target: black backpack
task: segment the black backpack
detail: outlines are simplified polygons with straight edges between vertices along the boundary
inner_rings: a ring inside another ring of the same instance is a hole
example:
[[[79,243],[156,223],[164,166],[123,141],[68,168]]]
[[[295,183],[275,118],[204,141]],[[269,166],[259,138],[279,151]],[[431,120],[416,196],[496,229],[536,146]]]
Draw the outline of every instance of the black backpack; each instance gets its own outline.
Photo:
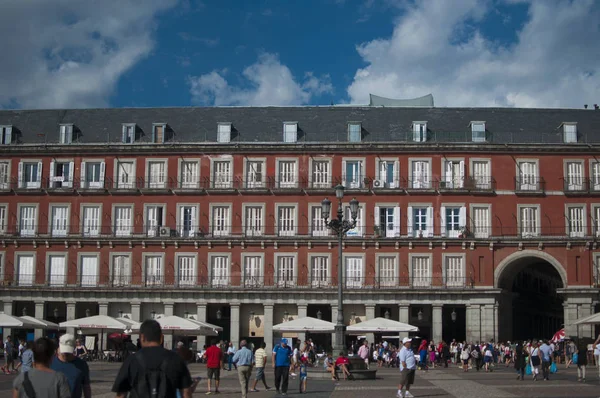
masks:
[[[169,398],[167,394],[167,379],[166,374],[168,367],[168,360],[165,356],[161,362],[159,368],[148,368],[141,350],[133,355],[138,362],[140,369],[131,392],[131,397],[144,398]]]

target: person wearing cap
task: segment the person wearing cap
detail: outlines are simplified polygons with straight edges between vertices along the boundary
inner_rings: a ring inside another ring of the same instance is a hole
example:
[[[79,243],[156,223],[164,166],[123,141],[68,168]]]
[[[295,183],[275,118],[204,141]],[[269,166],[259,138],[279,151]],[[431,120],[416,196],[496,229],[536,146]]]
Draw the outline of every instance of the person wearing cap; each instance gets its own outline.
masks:
[[[60,337],[57,355],[53,359],[51,365],[51,369],[57,372],[63,373],[67,378],[72,398],[89,398],[92,396],[90,382],[89,368],[86,362],[74,355],[76,342],[75,337],[71,334],[65,334]]]
[[[289,375],[290,359],[293,353],[290,347],[287,345],[288,341],[285,337],[281,341],[280,345],[275,346],[272,354],[273,366],[275,373],[275,386],[278,394],[287,395],[288,384],[289,380]]]
[[[411,347],[412,341],[409,337],[405,337],[402,341],[403,346],[400,352],[399,357],[400,378],[397,395],[398,398],[413,397],[413,395],[409,392],[410,386],[414,383],[416,368],[416,360]],[[402,389],[405,388],[405,395],[402,394]]]
[[[241,388],[242,397],[247,398],[249,381],[252,373],[252,365],[254,361],[253,354],[251,350],[247,348],[247,343],[245,339],[240,342],[240,349],[236,351],[231,360],[232,363],[236,365],[236,368],[238,372],[238,376]]]

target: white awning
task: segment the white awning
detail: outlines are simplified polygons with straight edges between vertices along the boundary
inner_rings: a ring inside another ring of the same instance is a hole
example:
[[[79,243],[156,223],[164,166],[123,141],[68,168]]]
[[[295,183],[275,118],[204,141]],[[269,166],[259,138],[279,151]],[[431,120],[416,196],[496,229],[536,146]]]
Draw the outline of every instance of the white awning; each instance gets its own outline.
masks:
[[[40,329],[58,329],[60,328],[58,324],[45,320],[40,320],[36,318],[29,316],[22,316],[18,318],[33,324],[36,325],[35,328]]]
[[[579,319],[572,324],[574,325],[581,325],[596,324],[600,324],[600,313],[598,313]]]
[[[14,316],[9,315],[4,313],[0,313],[0,327],[13,328],[37,328],[36,324],[24,319]]]
[[[96,315],[94,316],[86,317],[62,322],[59,324],[61,328],[65,328],[70,327],[70,328],[89,329],[118,330],[123,330],[128,327],[132,326],[131,321],[121,318],[119,319],[104,315]]]
[[[174,316],[162,316],[155,319],[160,325],[163,332],[170,332],[166,334],[174,334],[178,332],[190,332],[190,334],[213,336],[218,335],[218,331],[222,331],[221,327],[215,325],[173,315]],[[141,323],[138,323],[132,326],[132,329],[139,330]]]
[[[273,326],[273,331],[284,332],[297,332],[301,333],[305,332],[316,333],[333,333],[335,330],[335,325],[334,323],[315,318],[309,317],[304,317],[302,318],[298,318],[288,322],[284,322]]]
[[[379,333],[391,333],[395,332],[399,333],[404,332],[415,332],[419,331],[418,327],[408,324],[385,318],[378,317],[373,319],[358,323],[347,327],[347,333],[350,334]]]

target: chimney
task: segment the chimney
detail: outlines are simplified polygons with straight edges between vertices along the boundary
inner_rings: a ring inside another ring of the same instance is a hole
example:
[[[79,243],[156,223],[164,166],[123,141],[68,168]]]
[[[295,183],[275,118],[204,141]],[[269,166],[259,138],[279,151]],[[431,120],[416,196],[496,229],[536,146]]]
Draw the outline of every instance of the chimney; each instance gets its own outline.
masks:
[[[584,104],[584,109],[587,109],[588,108],[588,104]]]

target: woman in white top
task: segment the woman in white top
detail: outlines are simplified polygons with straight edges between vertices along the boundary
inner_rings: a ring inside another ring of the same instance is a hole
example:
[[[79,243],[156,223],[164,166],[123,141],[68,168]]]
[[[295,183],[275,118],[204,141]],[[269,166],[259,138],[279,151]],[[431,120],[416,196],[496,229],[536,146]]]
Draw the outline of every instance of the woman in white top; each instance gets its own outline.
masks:
[[[539,373],[539,368],[541,364],[541,353],[539,349],[539,343],[534,341],[531,346],[529,350],[531,369],[532,367],[532,372],[533,380],[537,382],[537,376]]]

